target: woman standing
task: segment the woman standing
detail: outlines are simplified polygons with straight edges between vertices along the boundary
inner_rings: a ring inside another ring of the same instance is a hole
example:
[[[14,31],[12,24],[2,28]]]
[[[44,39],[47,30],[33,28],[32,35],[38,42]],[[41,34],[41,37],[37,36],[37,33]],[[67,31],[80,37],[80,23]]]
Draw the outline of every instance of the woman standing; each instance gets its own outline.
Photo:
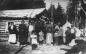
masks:
[[[53,41],[52,33],[50,29],[49,28],[49,32],[47,32],[46,39],[46,43],[47,45],[51,45]]]
[[[57,35],[58,37],[57,36],[58,40],[58,45],[60,45],[64,44],[63,39],[63,31],[61,26],[60,28]]]
[[[40,31],[39,34],[39,44],[43,44],[44,40],[44,35],[43,31]]]
[[[66,40],[65,44],[68,45],[69,45],[69,44],[71,41],[71,28],[67,27],[67,31],[65,32],[66,36]]]
[[[16,39],[17,29],[13,22],[11,22],[8,28],[9,32],[9,38],[8,42],[12,43],[16,43]]]
[[[58,31],[55,31],[54,36],[54,45],[58,45]]]
[[[30,38],[31,36],[31,40],[32,50],[34,50],[38,47],[37,36],[35,31],[32,31]]]

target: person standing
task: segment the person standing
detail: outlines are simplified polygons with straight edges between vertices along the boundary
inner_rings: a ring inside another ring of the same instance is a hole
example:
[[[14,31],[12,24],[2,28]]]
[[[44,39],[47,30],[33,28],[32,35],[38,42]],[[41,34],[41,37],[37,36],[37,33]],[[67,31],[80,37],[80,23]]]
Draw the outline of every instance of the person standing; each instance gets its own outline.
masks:
[[[9,38],[8,42],[12,43],[16,43],[16,39],[17,29],[13,22],[11,22],[8,28],[9,34]]]
[[[31,34],[34,29],[34,25],[31,23],[30,22],[29,27],[28,32],[29,30],[28,35],[28,42],[31,43],[31,39],[30,38]]]
[[[76,36],[75,35],[76,32],[74,26],[71,26],[71,35],[70,33],[71,36],[70,41],[71,39],[71,43],[72,43]],[[71,45],[71,44],[70,43],[70,45]]]
[[[55,46],[56,45],[58,44],[58,31],[55,31],[54,36],[54,42],[53,40]]]
[[[39,44],[43,44],[44,40],[44,35],[43,31],[40,31],[39,34]]]
[[[56,24],[55,29],[53,40],[54,45],[57,45],[58,43],[58,36],[59,26],[57,25]]]
[[[25,26],[25,22],[26,21],[22,20],[20,25],[19,26],[19,39],[20,45],[24,45],[27,44],[28,34],[28,29],[26,25]]]
[[[69,44],[71,41],[71,28],[67,27],[67,31],[65,32],[66,36],[66,40],[65,44],[68,45],[69,45]]]
[[[38,46],[37,35],[35,31],[32,31],[31,36],[30,35],[31,40],[32,50],[35,50]]]
[[[34,29],[34,24],[33,26],[30,22],[29,27],[29,33],[33,33],[32,32]]]
[[[60,45],[64,44],[63,37],[63,32],[62,27],[60,27],[58,33],[57,37],[58,39],[58,45]]]
[[[46,35],[46,43],[47,45],[51,45],[53,41],[51,29],[50,28]]]

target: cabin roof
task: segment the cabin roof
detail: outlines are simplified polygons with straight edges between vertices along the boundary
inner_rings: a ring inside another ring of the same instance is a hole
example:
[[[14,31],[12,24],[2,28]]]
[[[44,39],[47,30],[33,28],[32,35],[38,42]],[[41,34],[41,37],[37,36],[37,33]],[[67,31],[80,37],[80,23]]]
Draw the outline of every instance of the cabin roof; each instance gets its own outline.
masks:
[[[12,18],[20,17],[24,17],[33,18],[37,15],[44,11],[46,9],[44,8],[39,8],[37,9],[26,9],[14,10],[4,10],[0,11],[0,17],[14,17]]]

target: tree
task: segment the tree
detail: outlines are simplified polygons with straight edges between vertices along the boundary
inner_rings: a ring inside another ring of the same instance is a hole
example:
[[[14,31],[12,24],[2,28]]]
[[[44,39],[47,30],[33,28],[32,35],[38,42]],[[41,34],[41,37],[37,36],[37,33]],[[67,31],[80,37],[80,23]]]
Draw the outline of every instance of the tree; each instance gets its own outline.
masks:
[[[58,2],[58,8],[57,6],[56,12],[54,18],[54,23],[61,23],[62,26],[65,22],[66,20],[66,15],[65,15],[63,10],[60,4]]]
[[[48,12],[47,17],[48,17],[50,21],[51,21],[55,20],[53,19],[55,15],[55,7],[52,3],[50,7],[48,10]]]
[[[68,5],[67,8],[67,13],[68,21],[73,22],[75,21],[77,14],[77,8],[78,0],[70,0]]]
[[[81,25],[80,23],[81,28],[86,27],[86,3],[85,5],[84,0],[80,0],[81,2],[81,7],[82,7],[80,11],[81,21]]]
[[[78,23],[79,28],[83,28],[85,26],[85,11],[86,11],[86,4],[85,5],[83,0],[70,0],[67,8],[67,16],[68,16],[68,19],[70,22],[74,22],[74,25],[77,26]],[[78,8],[81,8],[81,9],[78,9]],[[82,8],[81,7],[82,7]]]

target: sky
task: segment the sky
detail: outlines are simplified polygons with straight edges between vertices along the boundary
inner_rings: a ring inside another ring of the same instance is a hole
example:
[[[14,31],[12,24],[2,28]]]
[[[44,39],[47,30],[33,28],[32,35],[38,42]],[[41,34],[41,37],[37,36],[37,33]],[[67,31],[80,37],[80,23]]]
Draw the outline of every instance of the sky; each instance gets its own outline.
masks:
[[[59,2],[61,6],[62,6],[65,11],[66,11],[68,3],[69,0],[52,0],[52,5],[53,4],[54,4],[56,9],[58,5],[58,1]],[[46,9],[48,9],[50,7],[51,1],[51,0],[45,0],[46,5]]]

